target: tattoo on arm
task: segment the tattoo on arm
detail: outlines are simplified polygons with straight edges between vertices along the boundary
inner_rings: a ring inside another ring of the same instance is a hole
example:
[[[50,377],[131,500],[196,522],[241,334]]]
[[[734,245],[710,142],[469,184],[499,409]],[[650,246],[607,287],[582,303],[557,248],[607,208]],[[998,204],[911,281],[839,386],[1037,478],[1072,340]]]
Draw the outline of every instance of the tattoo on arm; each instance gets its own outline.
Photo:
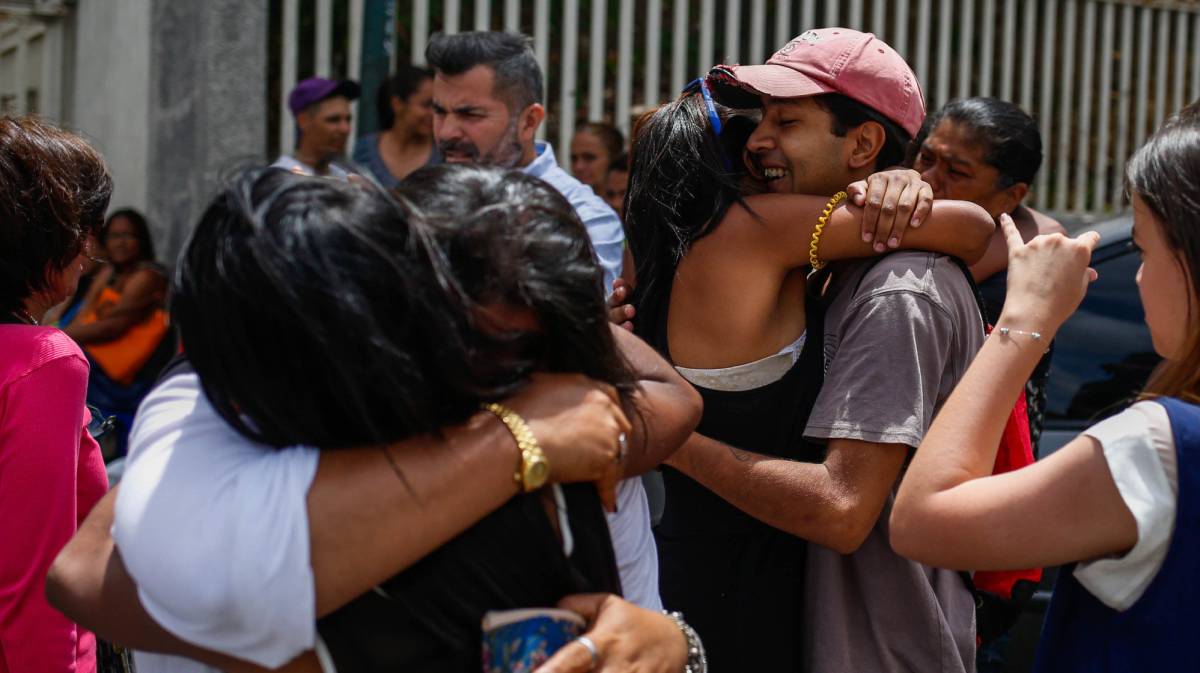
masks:
[[[748,462],[751,458],[751,453],[746,451],[741,450],[731,446],[730,445],[729,449],[733,457],[740,462]]]

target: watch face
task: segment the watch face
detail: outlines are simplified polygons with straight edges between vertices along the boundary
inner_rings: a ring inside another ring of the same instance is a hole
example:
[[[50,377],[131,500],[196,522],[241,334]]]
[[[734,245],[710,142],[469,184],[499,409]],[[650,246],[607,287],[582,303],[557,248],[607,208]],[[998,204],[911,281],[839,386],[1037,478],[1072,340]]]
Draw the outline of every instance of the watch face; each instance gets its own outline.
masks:
[[[548,464],[544,458],[537,457],[529,460],[525,469],[525,479],[526,487],[530,489],[535,489],[541,487],[546,481],[549,475],[549,469]]]

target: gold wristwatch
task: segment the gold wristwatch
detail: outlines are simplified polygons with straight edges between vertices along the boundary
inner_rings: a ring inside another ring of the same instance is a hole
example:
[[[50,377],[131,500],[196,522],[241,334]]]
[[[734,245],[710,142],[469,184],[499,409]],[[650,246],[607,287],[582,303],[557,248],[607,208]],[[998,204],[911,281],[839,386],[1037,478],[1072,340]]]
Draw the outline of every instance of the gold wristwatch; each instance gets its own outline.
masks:
[[[483,404],[483,408],[495,415],[507,428],[516,442],[521,457],[513,477],[515,482],[527,493],[538,489],[545,485],[550,473],[550,466],[532,431],[520,415],[499,403]]]

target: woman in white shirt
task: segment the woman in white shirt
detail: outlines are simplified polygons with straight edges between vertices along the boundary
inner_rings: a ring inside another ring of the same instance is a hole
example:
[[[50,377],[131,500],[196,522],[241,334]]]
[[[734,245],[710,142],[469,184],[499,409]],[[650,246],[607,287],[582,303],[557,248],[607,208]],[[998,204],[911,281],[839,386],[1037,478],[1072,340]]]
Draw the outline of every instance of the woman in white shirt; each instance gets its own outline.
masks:
[[[1051,456],[1023,470],[989,477],[1006,417],[1014,399],[1055,332],[1078,305],[1096,273],[1087,266],[1098,237],[1092,232],[1072,240],[1060,235],[1042,236],[1025,245],[1009,217],[1002,218],[1010,256],[1007,299],[998,325],[922,442],[901,486],[891,518],[891,543],[899,553],[935,566],[974,570],[1064,565],[1046,623],[1035,671],[1181,670],[1194,666],[1193,621],[1186,618],[1200,596],[1194,570],[1200,560],[1200,506],[1194,502],[1200,491],[1200,239],[1200,108],[1193,104],[1168,121],[1129,162],[1126,172],[1134,210],[1134,242],[1144,258],[1137,282],[1156,351],[1167,360],[1148,384],[1142,400],[1122,413],[1096,425]]]

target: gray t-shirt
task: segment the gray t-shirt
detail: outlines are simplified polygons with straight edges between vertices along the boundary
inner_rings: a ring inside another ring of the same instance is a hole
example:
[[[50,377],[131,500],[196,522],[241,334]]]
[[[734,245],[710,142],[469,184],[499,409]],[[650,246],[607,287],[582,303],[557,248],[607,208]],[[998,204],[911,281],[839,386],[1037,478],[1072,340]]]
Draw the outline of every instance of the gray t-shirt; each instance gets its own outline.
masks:
[[[933,418],[982,345],[985,336],[979,311],[967,278],[949,257],[930,253],[900,252],[887,256],[868,269],[871,260],[849,264],[835,275],[824,331],[826,378],[805,430],[807,436],[820,439],[841,438],[918,447]],[[815,673],[854,671],[877,672],[963,673],[975,671],[974,602],[960,577],[953,571],[930,568],[896,555],[890,547],[887,528],[894,490],[874,527],[859,550],[847,556],[816,544],[810,545],[806,582],[806,670]]]

